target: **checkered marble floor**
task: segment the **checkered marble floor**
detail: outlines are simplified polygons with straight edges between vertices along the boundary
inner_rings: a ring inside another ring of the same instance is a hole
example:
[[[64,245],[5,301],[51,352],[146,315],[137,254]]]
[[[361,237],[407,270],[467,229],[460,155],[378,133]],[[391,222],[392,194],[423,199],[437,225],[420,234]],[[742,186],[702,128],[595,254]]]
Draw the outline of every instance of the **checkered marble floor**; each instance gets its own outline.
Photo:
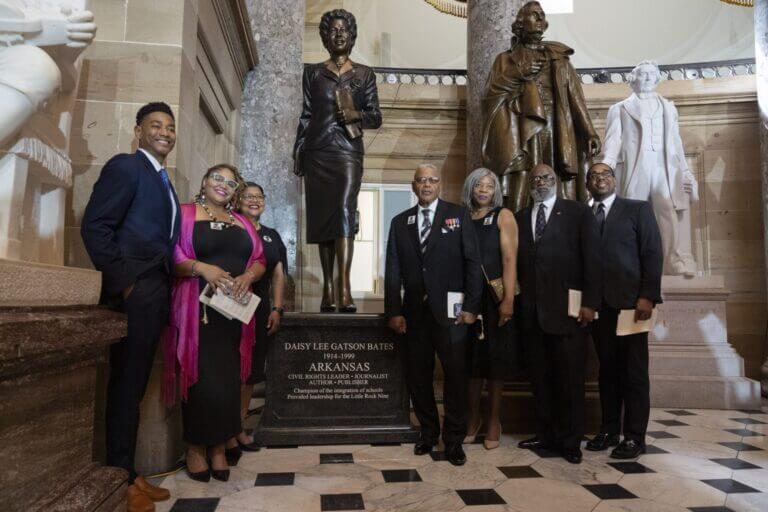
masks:
[[[648,453],[632,461],[611,460],[606,452],[596,453],[585,451],[582,465],[570,465],[555,454],[517,449],[516,442],[528,436],[504,434],[500,448],[488,451],[480,444],[465,446],[468,462],[464,467],[453,467],[439,450],[430,456],[413,456],[413,445],[284,446],[245,454],[232,472],[229,482],[195,483],[183,471],[167,477],[160,483],[171,490],[173,500],[157,504],[157,512],[302,512],[347,511],[481,512],[502,511],[529,512],[683,512],[768,511],[768,406],[759,411],[688,410],[652,409],[647,441]]]

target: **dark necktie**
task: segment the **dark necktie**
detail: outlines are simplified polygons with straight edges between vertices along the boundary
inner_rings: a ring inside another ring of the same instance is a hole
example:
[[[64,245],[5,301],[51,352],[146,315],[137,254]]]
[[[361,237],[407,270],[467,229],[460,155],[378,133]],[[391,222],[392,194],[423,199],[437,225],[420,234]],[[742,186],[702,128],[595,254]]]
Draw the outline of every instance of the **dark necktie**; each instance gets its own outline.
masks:
[[[431,211],[428,209],[421,209],[422,213],[424,217],[421,231],[420,236],[420,245],[422,254],[424,254],[426,250],[427,244],[428,239],[431,227],[430,215]]]
[[[600,202],[597,205],[595,216],[599,227],[600,233],[602,234],[605,221],[605,207],[604,203]]]
[[[167,173],[166,169],[162,168],[158,171],[166,189],[166,191],[170,191],[171,186],[170,183],[169,177]]]
[[[538,242],[543,235],[544,230],[546,225],[546,206],[544,203],[540,203],[537,213],[536,217],[535,228],[535,241]]]

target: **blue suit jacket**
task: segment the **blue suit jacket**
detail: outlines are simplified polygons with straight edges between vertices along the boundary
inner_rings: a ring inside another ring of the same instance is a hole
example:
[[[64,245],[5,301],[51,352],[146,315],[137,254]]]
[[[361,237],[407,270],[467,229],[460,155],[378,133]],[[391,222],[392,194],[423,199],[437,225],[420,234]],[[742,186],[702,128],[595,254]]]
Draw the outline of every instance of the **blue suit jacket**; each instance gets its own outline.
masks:
[[[118,295],[137,280],[143,274],[156,269],[170,270],[172,266],[172,252],[180,231],[180,210],[177,196],[171,187],[177,213],[174,223],[171,227],[172,205],[161,177],[144,154],[139,151],[133,154],[118,154],[106,163],[97,182],[85,210],[81,226],[81,234],[88,253],[96,269],[103,273],[103,295],[107,297]]]

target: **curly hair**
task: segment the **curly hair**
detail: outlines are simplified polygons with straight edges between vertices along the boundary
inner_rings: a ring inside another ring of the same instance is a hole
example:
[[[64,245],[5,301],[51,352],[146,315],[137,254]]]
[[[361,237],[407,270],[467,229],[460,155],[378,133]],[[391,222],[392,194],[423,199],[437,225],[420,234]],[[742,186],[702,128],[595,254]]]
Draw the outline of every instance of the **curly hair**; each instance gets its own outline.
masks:
[[[321,39],[325,48],[329,50],[331,42],[330,41],[330,30],[332,22],[336,19],[342,19],[346,24],[351,43],[350,46],[350,51],[354,46],[357,36],[357,27],[355,15],[343,9],[336,9],[325,12],[322,17],[319,26],[319,31]]]
[[[523,31],[523,17],[528,14],[528,10],[534,6],[542,7],[539,1],[534,0],[526,3],[518,10],[515,21],[513,23],[512,27],[513,37],[512,39],[513,43],[522,41]],[[545,22],[545,31],[548,26],[548,22]]]
[[[199,203],[204,202],[204,192],[205,182],[214,171],[223,169],[228,170],[233,173],[235,180],[238,184],[237,190],[234,193],[230,201],[226,206],[229,211],[235,210],[239,207],[240,193],[246,187],[246,183],[236,166],[225,163],[221,163],[213,166],[207,170],[202,179],[201,182],[200,192],[194,197],[194,202]]]

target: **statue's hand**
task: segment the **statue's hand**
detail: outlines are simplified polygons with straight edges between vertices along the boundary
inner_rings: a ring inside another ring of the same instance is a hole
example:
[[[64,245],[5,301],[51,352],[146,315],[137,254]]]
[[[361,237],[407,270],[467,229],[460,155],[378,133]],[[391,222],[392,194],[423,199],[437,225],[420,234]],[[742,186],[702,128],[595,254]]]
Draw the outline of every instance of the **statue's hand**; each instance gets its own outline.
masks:
[[[599,136],[595,135],[590,137],[588,143],[590,155],[593,157],[595,157],[599,155],[602,148],[601,141]]]
[[[336,113],[336,119],[339,124],[344,125],[353,123],[359,121],[361,118],[361,112],[354,110],[349,110],[337,108]]]
[[[66,28],[68,40],[67,46],[71,48],[84,48],[90,44],[94,38],[97,28],[94,22],[94,14],[89,11],[72,11],[68,8],[62,8],[62,12],[66,17]]]

